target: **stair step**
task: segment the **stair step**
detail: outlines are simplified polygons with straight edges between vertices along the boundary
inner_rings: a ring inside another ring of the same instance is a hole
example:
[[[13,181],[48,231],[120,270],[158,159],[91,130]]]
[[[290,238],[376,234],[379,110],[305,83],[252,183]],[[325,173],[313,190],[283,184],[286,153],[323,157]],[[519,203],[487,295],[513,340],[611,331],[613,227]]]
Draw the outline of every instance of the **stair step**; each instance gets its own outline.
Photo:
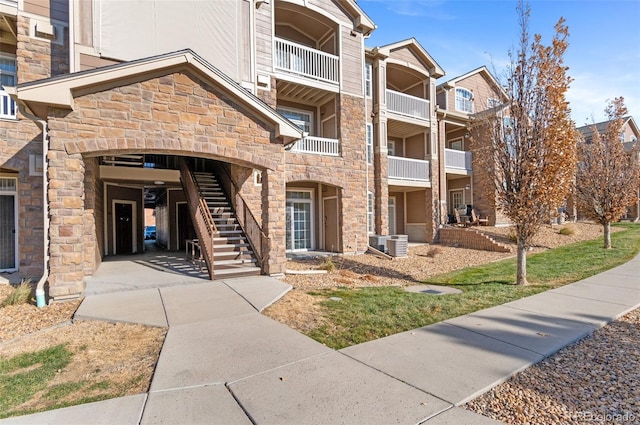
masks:
[[[217,261],[214,257],[214,269],[220,266],[244,265],[248,265],[255,264],[257,263],[257,259],[254,258],[240,259],[218,260]]]
[[[227,237],[223,236],[218,236],[214,237],[214,245],[224,242],[229,245],[229,242],[234,243],[236,242],[234,241],[246,241],[246,240],[245,236],[241,234],[242,235],[230,236]]]
[[[220,250],[220,252],[225,252],[225,250],[229,251],[233,251],[236,248],[240,249],[241,248],[249,248],[251,244],[247,243],[241,243],[219,244],[215,244],[214,242],[214,253],[216,250]]]
[[[253,257],[253,251],[249,250],[243,250],[239,251],[218,251],[214,252],[214,260],[222,259],[227,260],[248,259]]]
[[[243,233],[243,231],[239,229],[229,230],[221,230],[219,228],[215,237],[227,237],[224,235],[230,235],[228,236],[237,235],[242,235]]]
[[[221,278],[240,277],[249,276],[260,275],[261,271],[259,267],[244,267],[240,268],[234,268],[214,269],[214,278]]]

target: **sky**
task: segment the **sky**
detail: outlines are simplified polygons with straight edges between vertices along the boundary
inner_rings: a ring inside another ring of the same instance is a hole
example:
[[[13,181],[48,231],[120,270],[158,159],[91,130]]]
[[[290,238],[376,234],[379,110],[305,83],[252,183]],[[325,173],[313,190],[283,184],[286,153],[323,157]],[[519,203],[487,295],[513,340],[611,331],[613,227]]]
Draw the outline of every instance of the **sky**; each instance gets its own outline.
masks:
[[[529,34],[540,34],[545,45],[550,43],[554,34],[554,26],[560,17],[564,17],[569,28],[569,46],[564,58],[569,76],[574,79],[567,94],[572,110],[572,117],[578,126],[606,120],[604,112],[607,101],[622,96],[629,111],[636,121],[640,121],[640,0],[530,0],[531,14],[529,25]],[[516,0],[357,0],[360,6],[378,27],[366,42],[367,47],[381,46],[414,37],[446,72],[445,76],[438,80],[439,84],[484,65],[500,80],[504,80],[506,66],[509,62],[509,52],[517,48],[519,29]]]

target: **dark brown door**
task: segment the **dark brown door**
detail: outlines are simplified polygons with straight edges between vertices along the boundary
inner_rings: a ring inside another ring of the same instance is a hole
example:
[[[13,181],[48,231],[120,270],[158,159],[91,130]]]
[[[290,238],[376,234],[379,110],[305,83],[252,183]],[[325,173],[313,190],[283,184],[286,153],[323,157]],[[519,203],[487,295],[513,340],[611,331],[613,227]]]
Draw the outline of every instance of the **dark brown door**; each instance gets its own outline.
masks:
[[[186,246],[185,241],[189,239],[195,239],[197,236],[194,228],[192,222],[189,212],[188,205],[185,203],[179,203],[177,204],[178,244],[178,250],[184,250]]]
[[[116,225],[115,234],[115,253],[119,255],[133,253],[133,204],[117,203],[115,205],[115,227]]]

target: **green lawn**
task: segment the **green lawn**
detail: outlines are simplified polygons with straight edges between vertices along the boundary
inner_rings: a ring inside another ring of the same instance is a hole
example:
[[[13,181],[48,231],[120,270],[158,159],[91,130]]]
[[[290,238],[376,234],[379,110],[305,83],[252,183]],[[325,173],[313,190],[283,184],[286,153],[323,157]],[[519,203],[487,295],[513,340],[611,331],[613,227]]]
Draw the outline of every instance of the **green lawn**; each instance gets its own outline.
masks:
[[[430,324],[508,302],[588,277],[624,263],[640,252],[640,224],[625,223],[615,225],[625,230],[612,234],[613,250],[602,250],[602,238],[570,245],[529,256],[527,272],[530,285],[523,287],[513,285],[516,268],[515,258],[465,269],[431,278],[425,283],[451,286],[462,290],[463,294],[449,295],[435,295],[408,293],[401,289],[392,287],[330,290],[314,291],[309,294],[325,297],[340,297],[340,301],[325,300],[321,304],[326,321],[324,325],[309,332],[309,336],[333,348],[338,349]]]

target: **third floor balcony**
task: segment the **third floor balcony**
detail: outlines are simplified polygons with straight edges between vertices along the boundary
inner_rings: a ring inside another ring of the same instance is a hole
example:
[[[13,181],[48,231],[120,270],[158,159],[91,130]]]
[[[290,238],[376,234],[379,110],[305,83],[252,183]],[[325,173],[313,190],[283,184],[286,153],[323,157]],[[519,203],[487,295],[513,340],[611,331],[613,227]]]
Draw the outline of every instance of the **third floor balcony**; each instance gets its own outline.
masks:
[[[335,55],[284,39],[276,37],[274,39],[274,64],[276,71],[283,72],[293,77],[301,78],[305,80],[313,81],[338,86],[339,82],[339,57]]]

